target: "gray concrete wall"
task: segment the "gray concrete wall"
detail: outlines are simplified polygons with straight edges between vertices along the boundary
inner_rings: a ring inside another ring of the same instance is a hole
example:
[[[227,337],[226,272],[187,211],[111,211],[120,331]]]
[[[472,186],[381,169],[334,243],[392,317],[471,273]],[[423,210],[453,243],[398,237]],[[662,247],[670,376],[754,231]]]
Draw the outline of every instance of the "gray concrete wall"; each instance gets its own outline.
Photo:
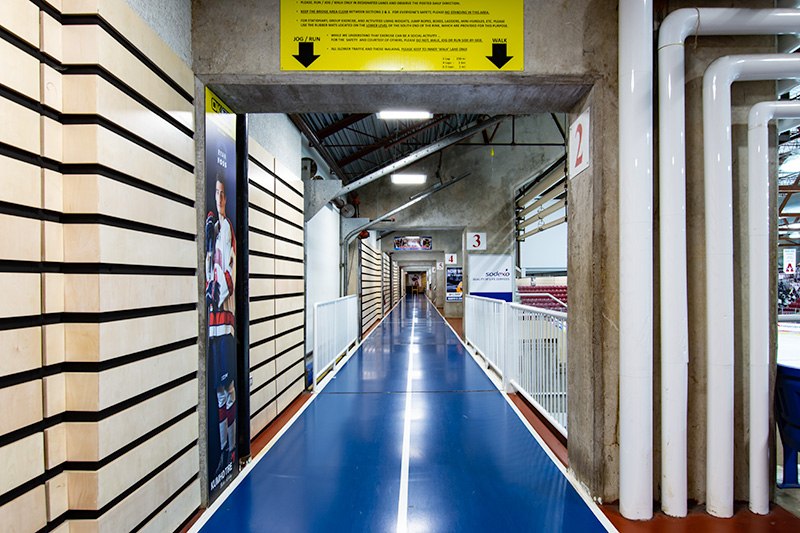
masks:
[[[191,33],[192,5],[192,0],[161,0],[157,2],[150,0],[124,0],[188,66],[192,67],[192,37]]]
[[[270,113],[268,114],[248,114],[248,120],[249,134],[274,156],[294,174],[299,178],[301,174],[302,144],[302,137],[300,133],[286,115],[278,113]]]

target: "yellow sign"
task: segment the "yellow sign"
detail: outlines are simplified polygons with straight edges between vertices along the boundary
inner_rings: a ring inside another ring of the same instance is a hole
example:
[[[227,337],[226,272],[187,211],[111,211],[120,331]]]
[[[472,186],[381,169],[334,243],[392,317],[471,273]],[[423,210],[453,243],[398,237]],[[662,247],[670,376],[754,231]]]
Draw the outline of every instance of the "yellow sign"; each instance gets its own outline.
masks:
[[[523,69],[523,0],[281,0],[281,70],[301,71],[507,71]]]
[[[236,120],[232,110],[225,104],[206,86],[206,117],[221,129],[233,138],[236,138]]]

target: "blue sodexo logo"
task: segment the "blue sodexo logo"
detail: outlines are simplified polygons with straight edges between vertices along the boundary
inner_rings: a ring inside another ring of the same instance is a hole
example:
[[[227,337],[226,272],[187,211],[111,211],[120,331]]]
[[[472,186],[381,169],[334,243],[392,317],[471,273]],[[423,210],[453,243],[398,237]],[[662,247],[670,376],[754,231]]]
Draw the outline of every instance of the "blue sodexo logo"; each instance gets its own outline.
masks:
[[[509,268],[504,271],[500,271],[488,272],[486,273],[486,277],[506,277],[510,276]]]

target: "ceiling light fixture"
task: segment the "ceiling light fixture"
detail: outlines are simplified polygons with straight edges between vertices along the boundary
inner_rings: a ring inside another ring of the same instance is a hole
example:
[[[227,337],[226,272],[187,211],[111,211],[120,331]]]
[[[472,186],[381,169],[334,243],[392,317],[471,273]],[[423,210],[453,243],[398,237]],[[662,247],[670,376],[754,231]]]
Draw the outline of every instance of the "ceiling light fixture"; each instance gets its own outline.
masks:
[[[789,238],[793,239],[797,239],[800,238],[800,232],[794,232],[789,234]]]
[[[425,111],[381,111],[377,113],[377,117],[382,120],[414,119],[420,120],[429,119],[433,117],[432,113]]]
[[[407,184],[421,184],[426,182],[427,178],[426,174],[392,174],[391,179],[392,183],[404,185]]]
[[[800,156],[796,154],[790,156],[780,165],[779,169],[780,173],[785,174],[791,174],[795,173],[800,172]]]

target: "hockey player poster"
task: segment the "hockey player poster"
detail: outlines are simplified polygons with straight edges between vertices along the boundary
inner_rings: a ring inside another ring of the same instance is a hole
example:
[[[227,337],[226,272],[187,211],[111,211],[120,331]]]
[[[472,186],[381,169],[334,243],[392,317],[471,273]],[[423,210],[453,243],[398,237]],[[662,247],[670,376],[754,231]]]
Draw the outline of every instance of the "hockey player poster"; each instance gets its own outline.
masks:
[[[205,291],[204,308],[207,320],[206,357],[207,408],[209,501],[213,501],[237,474],[236,426],[237,378],[236,319],[236,260],[237,242],[235,233],[236,223],[236,115],[210,91],[206,88],[205,205],[206,218],[204,231],[205,271]]]

